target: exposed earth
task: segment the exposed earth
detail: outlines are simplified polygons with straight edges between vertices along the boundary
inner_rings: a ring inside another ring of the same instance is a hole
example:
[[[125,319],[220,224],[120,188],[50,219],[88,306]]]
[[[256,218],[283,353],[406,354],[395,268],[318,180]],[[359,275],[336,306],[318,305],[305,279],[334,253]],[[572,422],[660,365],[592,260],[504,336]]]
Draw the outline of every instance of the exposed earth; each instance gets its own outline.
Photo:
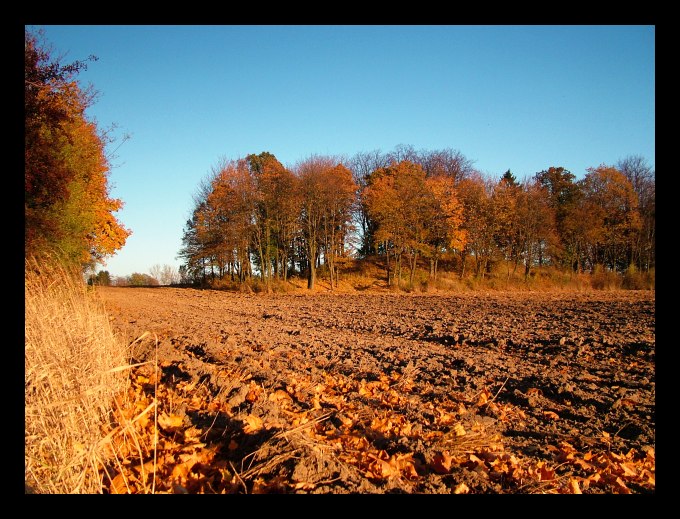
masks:
[[[154,492],[257,493],[655,493],[655,293],[648,291],[536,292],[473,292],[457,294],[334,293],[246,294],[184,288],[97,287],[116,330],[131,343],[132,362],[145,364],[134,368],[130,393],[143,399],[140,410],[157,395],[160,438],[156,454]],[[147,445],[145,465],[122,469],[109,487],[111,492],[148,490],[153,452]],[[141,430],[154,428],[153,410],[134,422]]]

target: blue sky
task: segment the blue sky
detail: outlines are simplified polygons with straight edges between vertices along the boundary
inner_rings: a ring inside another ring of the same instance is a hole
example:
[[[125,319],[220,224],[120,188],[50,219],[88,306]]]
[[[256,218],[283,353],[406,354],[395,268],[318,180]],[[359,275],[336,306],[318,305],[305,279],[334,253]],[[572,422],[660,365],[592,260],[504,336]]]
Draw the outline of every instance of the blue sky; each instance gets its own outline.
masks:
[[[46,39],[66,63],[94,54],[100,59],[78,76],[83,85],[91,83],[101,95],[88,112],[104,128],[117,124],[116,135],[131,134],[131,139],[119,146],[110,175],[111,194],[126,204],[115,216],[134,232],[122,249],[103,267],[116,277],[147,271],[154,264],[180,265],[176,257],[197,186],[221,157],[233,159],[268,150],[288,167],[312,154],[347,155],[379,149],[386,153],[399,144],[413,145],[417,149],[455,148],[472,160],[479,171],[499,176],[509,168],[520,179],[552,166],[566,167],[580,179],[589,167],[615,163],[628,155],[640,155],[655,165],[655,26],[33,26],[44,29]]]

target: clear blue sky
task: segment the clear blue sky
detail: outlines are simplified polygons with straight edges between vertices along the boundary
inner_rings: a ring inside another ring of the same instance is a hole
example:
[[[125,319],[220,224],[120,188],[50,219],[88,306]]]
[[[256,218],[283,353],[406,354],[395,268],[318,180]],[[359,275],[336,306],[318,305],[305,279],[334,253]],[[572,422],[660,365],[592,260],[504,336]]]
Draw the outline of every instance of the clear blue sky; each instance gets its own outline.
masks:
[[[552,166],[566,167],[580,179],[589,167],[612,164],[629,155],[640,155],[655,165],[655,27],[647,26],[35,26],[42,27],[57,56],[63,53],[65,63],[94,54],[100,59],[78,76],[84,85],[90,83],[102,94],[88,113],[104,128],[114,123],[133,137],[119,148],[110,177],[112,195],[126,204],[116,217],[134,232],[124,247],[104,266],[114,277],[149,271],[152,264],[180,265],[176,257],[197,186],[221,157],[233,159],[268,150],[288,167],[312,154],[353,155],[360,151],[390,151],[398,144],[412,145],[417,149],[455,148],[471,159],[478,170],[499,176],[509,168],[520,179]]]

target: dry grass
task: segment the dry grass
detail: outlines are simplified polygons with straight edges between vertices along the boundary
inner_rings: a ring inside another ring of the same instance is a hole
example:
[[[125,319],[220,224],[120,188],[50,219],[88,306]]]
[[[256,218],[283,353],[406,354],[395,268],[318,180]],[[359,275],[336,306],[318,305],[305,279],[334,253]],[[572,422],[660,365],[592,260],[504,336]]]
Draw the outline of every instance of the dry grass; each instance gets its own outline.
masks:
[[[25,275],[25,480],[27,492],[44,493],[102,493],[104,483],[99,473],[111,451],[104,439],[106,428],[110,430],[113,414],[114,397],[124,391],[128,379],[126,344],[115,336],[103,307],[95,298],[77,273],[58,266],[48,265],[31,260],[26,262]]]

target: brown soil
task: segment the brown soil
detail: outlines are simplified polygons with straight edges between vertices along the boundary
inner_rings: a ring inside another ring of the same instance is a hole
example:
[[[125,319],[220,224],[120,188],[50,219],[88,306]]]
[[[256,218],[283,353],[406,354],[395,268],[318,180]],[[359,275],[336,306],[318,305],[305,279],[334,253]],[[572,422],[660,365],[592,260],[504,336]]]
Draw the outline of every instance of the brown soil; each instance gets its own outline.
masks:
[[[158,359],[166,399],[159,405],[167,420],[181,418],[181,424],[164,426],[163,435],[190,444],[190,437],[199,437],[196,449],[210,449],[210,457],[178,471],[179,458],[165,457],[171,468],[156,483],[157,491],[206,492],[373,493],[535,493],[540,492],[653,493],[655,488],[655,295],[648,291],[513,293],[472,293],[445,295],[375,293],[250,295],[197,289],[98,287],[116,329],[131,341],[148,330],[152,334],[133,345],[134,362]],[[134,376],[153,375],[151,365],[145,365]],[[155,386],[149,382],[143,389],[152,395]]]

